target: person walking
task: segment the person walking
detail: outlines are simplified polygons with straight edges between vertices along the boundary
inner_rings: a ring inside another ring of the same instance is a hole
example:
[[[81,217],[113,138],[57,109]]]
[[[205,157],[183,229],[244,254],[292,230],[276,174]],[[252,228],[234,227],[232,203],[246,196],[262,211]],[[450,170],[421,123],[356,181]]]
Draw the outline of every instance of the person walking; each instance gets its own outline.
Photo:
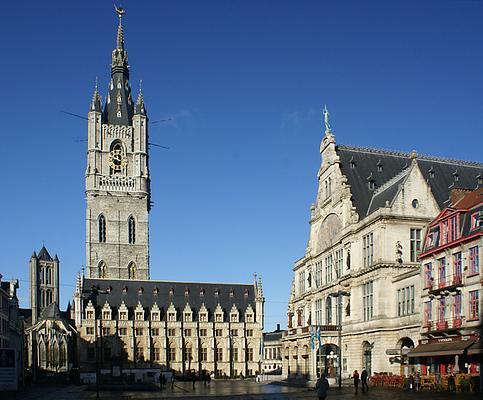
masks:
[[[175,376],[174,370],[172,370],[171,376],[170,380],[171,378],[171,390],[174,390]]]
[[[356,369],[353,374],[353,379],[355,390],[356,395],[358,392],[358,388],[360,380],[358,371]]]
[[[368,384],[367,382],[368,378],[368,374],[365,368],[364,368],[361,373],[361,380],[362,388],[362,392],[368,391]]]
[[[319,400],[325,400],[329,387],[329,383],[324,374],[320,375],[317,381],[315,387],[316,392],[317,390],[317,395]]]
[[[192,389],[195,390],[195,386],[196,378],[195,373],[196,372],[192,371]]]

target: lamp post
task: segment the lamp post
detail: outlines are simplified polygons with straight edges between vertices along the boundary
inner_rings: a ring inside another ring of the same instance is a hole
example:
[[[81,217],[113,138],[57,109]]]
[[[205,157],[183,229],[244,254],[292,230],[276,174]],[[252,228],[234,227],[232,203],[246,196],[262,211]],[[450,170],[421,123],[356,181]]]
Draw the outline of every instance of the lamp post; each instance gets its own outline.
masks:
[[[335,293],[330,294],[331,297],[337,298],[337,314],[338,322],[337,326],[338,332],[338,342],[339,352],[338,356],[339,358],[338,385],[340,389],[342,385],[342,326],[342,297],[345,296],[350,297],[350,292],[340,290]]]
[[[99,375],[100,377],[99,368],[99,359],[97,341],[97,322],[95,318],[95,350],[96,370],[96,398],[99,399]],[[95,309],[97,306],[97,298],[99,294],[108,294],[108,292],[100,289],[99,285],[93,285],[90,289],[82,291],[86,298],[87,297],[94,296],[95,300],[94,317],[95,317]],[[101,309],[100,320],[100,345],[101,349],[100,350],[102,354],[102,311]]]

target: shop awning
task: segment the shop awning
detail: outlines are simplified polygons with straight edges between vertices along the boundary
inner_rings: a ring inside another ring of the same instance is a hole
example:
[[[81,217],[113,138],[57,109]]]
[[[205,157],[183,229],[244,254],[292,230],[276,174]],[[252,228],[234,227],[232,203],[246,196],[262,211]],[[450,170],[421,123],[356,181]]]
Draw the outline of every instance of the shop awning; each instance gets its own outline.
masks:
[[[479,355],[483,354],[483,342],[481,341],[479,341],[474,343],[468,349],[467,354],[470,355]]]
[[[473,340],[460,340],[458,341],[446,342],[432,343],[420,344],[414,348],[408,353],[408,357],[412,358],[419,357],[429,357],[451,355],[461,355],[470,346],[475,343]]]

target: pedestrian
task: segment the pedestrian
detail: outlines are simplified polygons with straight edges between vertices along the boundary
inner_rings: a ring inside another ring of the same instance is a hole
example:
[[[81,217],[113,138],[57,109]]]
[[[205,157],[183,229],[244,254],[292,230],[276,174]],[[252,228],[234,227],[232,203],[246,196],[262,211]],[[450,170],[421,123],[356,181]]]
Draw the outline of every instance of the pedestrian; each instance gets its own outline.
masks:
[[[414,382],[415,390],[418,391],[420,390],[420,376],[419,372],[417,372],[414,378]]]
[[[163,389],[163,376],[162,372],[160,372],[159,377],[160,390],[162,391]]]
[[[367,382],[368,378],[368,374],[365,368],[364,367],[361,373],[361,376],[362,392],[368,391],[368,384]]]
[[[317,390],[317,395],[319,400],[325,400],[329,387],[329,383],[324,374],[320,375],[317,381],[315,387],[316,392]]]
[[[358,393],[358,389],[359,381],[360,381],[359,374],[357,370],[355,370],[353,374],[353,379],[355,390],[356,395]]]
[[[174,390],[174,386],[175,378],[174,369],[171,374],[171,389]]]
[[[455,377],[453,372],[448,378],[448,390],[451,392],[455,392],[456,390]]]
[[[192,386],[193,390],[195,390],[195,386],[196,378],[195,373],[196,372],[192,371]]]

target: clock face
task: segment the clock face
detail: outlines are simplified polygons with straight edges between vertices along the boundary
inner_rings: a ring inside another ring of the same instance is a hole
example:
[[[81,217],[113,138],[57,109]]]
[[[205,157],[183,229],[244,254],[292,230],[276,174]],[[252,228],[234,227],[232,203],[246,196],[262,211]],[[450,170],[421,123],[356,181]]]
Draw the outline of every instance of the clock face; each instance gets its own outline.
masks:
[[[109,164],[112,170],[116,172],[121,171],[125,166],[127,162],[126,158],[123,154],[121,149],[114,149],[110,152],[109,157]]]

